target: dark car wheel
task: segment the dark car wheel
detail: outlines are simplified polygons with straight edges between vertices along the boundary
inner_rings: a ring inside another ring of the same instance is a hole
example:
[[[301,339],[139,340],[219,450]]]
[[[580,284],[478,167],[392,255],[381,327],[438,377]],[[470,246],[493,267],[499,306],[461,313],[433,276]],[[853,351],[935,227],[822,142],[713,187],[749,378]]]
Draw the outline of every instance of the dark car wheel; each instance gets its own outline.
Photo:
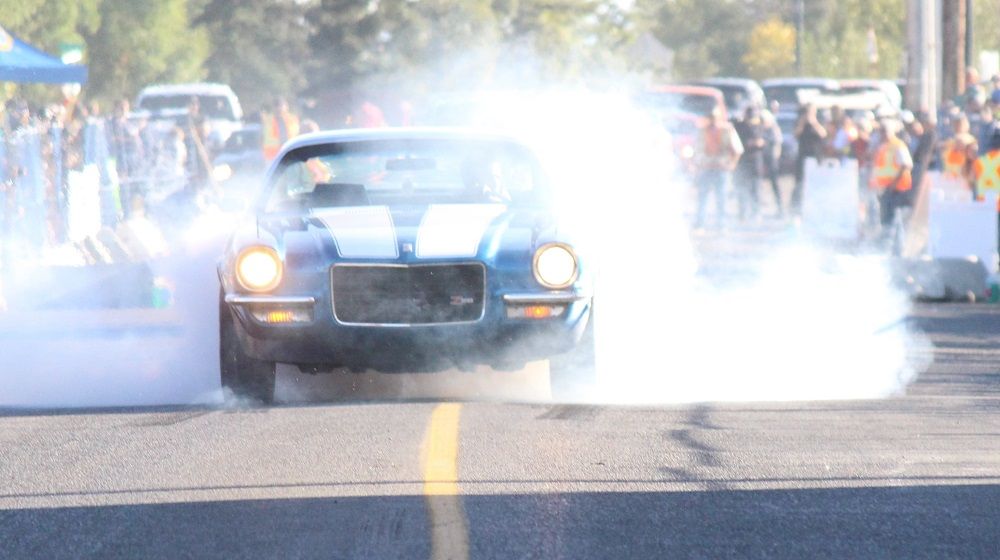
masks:
[[[592,310],[587,325],[583,335],[578,343],[570,352],[553,357],[549,359],[550,384],[552,400],[560,402],[570,402],[579,401],[587,398],[591,389],[596,385],[597,375],[595,360],[594,314]]]
[[[250,398],[266,404],[273,403],[275,384],[275,363],[256,359],[247,355],[241,346],[236,331],[235,319],[228,305],[220,298],[220,361],[222,386],[229,389],[238,397]]]

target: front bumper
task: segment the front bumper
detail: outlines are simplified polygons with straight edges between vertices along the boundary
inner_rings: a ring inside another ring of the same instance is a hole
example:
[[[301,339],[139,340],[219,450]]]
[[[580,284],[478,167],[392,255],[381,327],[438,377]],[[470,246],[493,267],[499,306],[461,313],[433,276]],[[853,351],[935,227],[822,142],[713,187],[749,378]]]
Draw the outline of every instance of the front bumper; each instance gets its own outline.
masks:
[[[591,295],[581,292],[553,291],[494,294],[485,300],[485,310],[480,320],[465,323],[365,325],[342,324],[334,315],[331,301],[325,297],[309,296],[268,296],[229,294],[225,298],[238,320],[237,331],[244,350],[256,359],[304,365],[344,366],[389,371],[437,361],[465,364],[515,364],[544,358],[570,350],[580,340],[590,315]],[[298,317],[306,320],[281,324],[269,324],[261,320],[260,309],[294,310]],[[557,308],[560,313],[547,316],[518,316],[510,310]]]

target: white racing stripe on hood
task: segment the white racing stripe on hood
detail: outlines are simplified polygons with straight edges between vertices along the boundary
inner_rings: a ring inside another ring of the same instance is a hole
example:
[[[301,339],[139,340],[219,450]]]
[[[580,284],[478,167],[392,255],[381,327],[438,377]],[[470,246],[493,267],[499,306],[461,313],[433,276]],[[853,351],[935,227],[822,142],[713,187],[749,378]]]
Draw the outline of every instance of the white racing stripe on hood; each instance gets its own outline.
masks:
[[[431,205],[425,213],[418,231],[416,245],[416,257],[424,258],[473,257],[478,253],[480,243],[487,229],[494,219],[506,210],[506,206],[502,204],[455,204],[453,205]]]
[[[397,258],[399,254],[395,229],[389,209],[385,206],[366,206],[362,207],[334,208],[313,210],[312,214],[326,226],[333,237],[340,256],[346,258]]]

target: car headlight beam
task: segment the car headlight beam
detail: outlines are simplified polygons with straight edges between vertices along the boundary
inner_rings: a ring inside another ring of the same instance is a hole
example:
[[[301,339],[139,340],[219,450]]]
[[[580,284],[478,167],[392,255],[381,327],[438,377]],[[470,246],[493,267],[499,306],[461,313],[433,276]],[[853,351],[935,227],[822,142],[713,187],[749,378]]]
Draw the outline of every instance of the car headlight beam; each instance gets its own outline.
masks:
[[[549,243],[541,247],[536,251],[533,262],[533,267],[535,278],[542,286],[553,289],[561,289],[570,286],[578,277],[578,266],[577,257],[570,246],[558,243]]]
[[[256,246],[243,250],[236,259],[235,267],[237,280],[244,289],[255,292],[264,292],[274,289],[281,281],[283,270],[282,262],[276,251],[270,247]]]

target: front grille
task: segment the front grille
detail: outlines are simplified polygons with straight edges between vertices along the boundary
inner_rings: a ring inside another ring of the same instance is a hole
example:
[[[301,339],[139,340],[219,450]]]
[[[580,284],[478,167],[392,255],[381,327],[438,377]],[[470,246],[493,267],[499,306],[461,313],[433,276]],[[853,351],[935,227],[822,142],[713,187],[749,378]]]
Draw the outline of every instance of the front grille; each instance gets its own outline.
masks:
[[[366,324],[432,324],[476,321],[482,317],[484,308],[485,268],[479,264],[459,264],[455,265],[381,266],[333,266],[332,271],[332,297],[336,319],[343,323]]]

